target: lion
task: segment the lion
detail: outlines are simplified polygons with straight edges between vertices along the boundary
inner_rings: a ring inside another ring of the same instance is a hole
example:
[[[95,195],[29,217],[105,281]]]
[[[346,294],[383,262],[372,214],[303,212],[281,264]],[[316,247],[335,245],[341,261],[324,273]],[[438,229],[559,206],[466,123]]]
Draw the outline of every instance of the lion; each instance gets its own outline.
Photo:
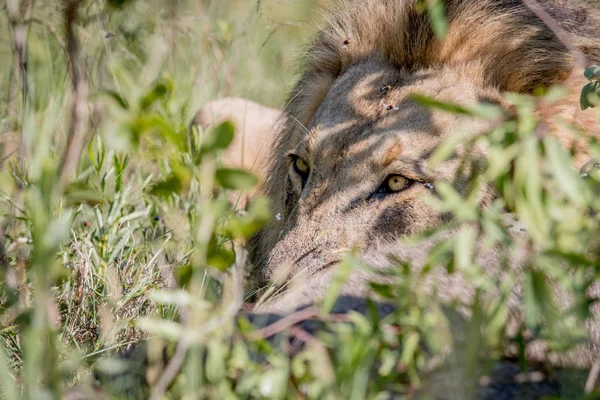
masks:
[[[468,127],[470,134],[475,135],[491,127],[487,124],[468,116],[432,111],[410,100],[409,95],[415,93],[463,105],[470,105],[482,102],[505,106],[502,94],[506,92],[531,93],[534,89],[564,82],[571,77],[575,66],[575,56],[547,25],[521,1],[511,0],[446,1],[448,25],[446,38],[442,42],[435,36],[426,14],[416,10],[414,1],[367,0],[347,4],[332,14],[327,24],[319,33],[306,57],[304,73],[290,95],[281,130],[277,135],[263,190],[272,199],[275,219],[255,236],[250,243],[253,269],[251,275],[258,285],[268,283],[279,266],[292,261],[291,275],[303,270],[308,275],[336,263],[341,255],[336,250],[376,245],[379,238],[409,234],[443,223],[446,217],[434,211],[423,202],[423,195],[431,192],[431,183],[440,180],[453,181],[461,160],[454,158],[433,171],[427,169],[427,157],[452,133]],[[557,1],[544,0],[545,9],[559,21],[571,41],[592,62],[600,62],[600,32],[597,14],[583,4],[566,9]],[[577,90],[583,86],[583,77],[569,83],[573,93],[553,108],[555,112],[597,135],[600,131],[592,113],[578,113]],[[585,151],[573,138],[570,131],[556,127],[553,133],[575,152],[574,167],[578,168],[590,160]],[[595,31],[585,36],[575,18],[588,18],[584,25]],[[465,192],[464,181],[453,182],[459,194]],[[481,201],[484,207],[493,197],[488,192]],[[479,157],[485,157],[484,149],[480,149]]]
[[[446,1],[448,28],[445,40],[436,38],[426,14],[416,11],[414,1],[367,0],[346,5],[332,15],[317,37],[308,53],[305,70],[290,96],[281,129],[276,138],[262,191],[272,200],[275,219],[254,237],[249,245],[252,262],[251,278],[259,285],[269,283],[280,266],[292,261],[290,275],[303,271],[307,276],[336,264],[344,248],[376,246],[382,237],[398,237],[444,223],[448,218],[424,204],[423,196],[432,191],[432,183],[441,180],[452,182],[459,193],[465,193],[465,180],[454,181],[461,158],[454,158],[434,170],[428,170],[427,159],[440,144],[458,129],[468,129],[471,136],[486,131],[491,125],[469,116],[431,111],[408,97],[415,93],[462,105],[489,103],[508,108],[501,95],[506,92],[531,93],[534,89],[564,82],[570,78],[571,94],[552,110],[594,135],[600,134],[594,113],[578,113],[577,89],[583,87],[583,80],[573,78],[575,56],[547,25],[521,1],[507,0]],[[592,62],[600,62],[599,16],[583,4],[566,9],[557,1],[542,1],[548,12],[560,22],[570,41]],[[589,161],[589,156],[568,130],[554,127],[553,133],[574,152],[573,165],[577,169]],[[586,26],[597,30],[585,37],[574,18],[587,19]],[[482,206],[489,204],[494,194],[485,192],[482,199]],[[475,157],[485,157],[485,149],[479,149]],[[459,145],[455,152],[459,155],[464,151]]]
[[[453,216],[434,210],[424,199],[435,192],[434,182],[449,181],[460,195],[466,194],[468,179],[462,167],[461,159],[485,160],[487,149],[456,146],[455,156],[433,169],[428,166],[428,159],[453,132],[462,131],[468,139],[491,129],[493,121],[432,110],[413,100],[416,94],[467,107],[486,102],[512,112],[503,95],[508,92],[526,93],[563,83],[571,93],[543,113],[561,116],[590,135],[600,135],[600,127],[593,113],[579,111],[578,92],[583,85],[581,60],[600,63],[600,15],[584,2],[499,0],[446,0],[447,32],[443,41],[436,36],[426,13],[419,11],[412,0],[367,0],[340,3],[312,44],[304,62],[304,71],[290,95],[271,153],[262,192],[272,200],[274,218],[248,242],[250,256],[249,283],[253,289],[274,285],[286,288],[291,280],[301,281],[300,288],[256,307],[256,313],[285,313],[313,303],[323,297],[346,250],[357,248],[361,259],[385,267],[384,255],[392,253],[405,260],[421,260],[427,248],[413,249],[390,245],[395,239],[448,223]],[[364,310],[367,276],[355,272],[342,292],[342,297],[334,311]],[[557,123],[548,128],[573,154],[573,167],[579,169],[591,160],[583,143]],[[439,279],[449,289],[448,298],[469,297],[474,287],[464,280],[448,283],[448,276]],[[481,208],[490,205],[496,195],[490,187],[482,187]],[[597,353],[573,360],[580,367],[590,367]],[[492,271],[499,253],[483,255]],[[467,175],[480,167],[475,161]]]

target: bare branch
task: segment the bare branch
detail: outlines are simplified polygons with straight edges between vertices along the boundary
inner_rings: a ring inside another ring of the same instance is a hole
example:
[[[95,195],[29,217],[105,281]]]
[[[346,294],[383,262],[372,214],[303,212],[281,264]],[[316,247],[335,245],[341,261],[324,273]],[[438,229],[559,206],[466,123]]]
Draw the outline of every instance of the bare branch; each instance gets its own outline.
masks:
[[[585,385],[585,393],[588,394],[592,393],[592,392],[596,386],[597,379],[600,372],[600,360],[597,360],[593,365],[590,371],[587,379]]]
[[[58,183],[59,191],[63,190],[72,171],[76,168],[85,139],[84,129],[88,114],[86,101],[88,90],[88,86],[81,68],[79,59],[80,53],[79,42],[75,30],[75,23],[77,19],[81,0],[64,0],[64,20],[65,24],[67,52],[69,60],[71,84],[71,119],[68,130],[67,145],[59,167],[59,176]]]
[[[26,21],[30,19],[32,15],[34,0],[23,0],[23,4],[18,0],[7,0],[7,7],[8,15],[13,35],[13,45],[15,53],[15,81],[21,85],[21,95],[22,99],[21,110],[21,133],[23,130],[23,126],[25,119],[25,115],[28,96],[28,57],[27,41],[30,24]],[[19,163],[22,171],[24,169],[24,162],[28,156],[28,149],[24,140],[23,134],[21,134],[21,143],[19,149]],[[17,97],[16,86],[12,86],[9,102],[8,110],[9,116],[15,114],[16,108],[15,104]],[[23,19],[21,15],[21,6],[23,6]]]
[[[164,394],[179,372],[187,354],[190,344],[188,340],[182,339],[177,344],[175,353],[163,371],[157,383],[152,389],[150,400],[158,400],[162,398]]]
[[[256,330],[252,335],[253,338],[260,339],[268,338],[289,328],[299,323],[300,322],[315,318],[323,318],[323,313],[319,308],[309,307],[293,313],[279,320],[264,328]]]
[[[35,23],[40,25],[47,29],[54,37],[56,41],[68,56],[68,52],[66,44],[56,29],[50,24],[38,18],[32,17],[25,20],[24,23],[28,24]]]
[[[564,84],[571,90],[577,88],[580,92],[582,85],[578,84],[582,77],[583,70],[589,65],[587,57],[582,52],[572,41],[568,32],[564,30],[556,20],[544,9],[540,6],[537,0],[523,0],[524,4],[551,30],[572,55],[574,64],[572,69]],[[540,110],[544,121],[548,121],[555,111],[551,106],[542,104]],[[536,135],[541,138],[548,129],[547,123],[542,123],[536,130]],[[573,109],[572,117],[575,121],[582,111],[578,106]]]
[[[576,69],[578,68],[582,70],[586,68],[588,63],[587,58],[578,47],[574,45],[569,36],[569,35],[549,13],[540,6],[537,0],[523,0],[523,3],[553,32],[560,41],[571,53],[576,67],[571,74],[568,80],[571,80],[575,75],[581,73]]]
[[[6,224],[3,224],[0,228],[0,266],[3,272],[3,276],[5,285],[9,290],[10,294],[16,296],[17,294],[17,278],[16,274],[14,270],[10,265],[6,249],[4,245],[4,237],[6,229]]]

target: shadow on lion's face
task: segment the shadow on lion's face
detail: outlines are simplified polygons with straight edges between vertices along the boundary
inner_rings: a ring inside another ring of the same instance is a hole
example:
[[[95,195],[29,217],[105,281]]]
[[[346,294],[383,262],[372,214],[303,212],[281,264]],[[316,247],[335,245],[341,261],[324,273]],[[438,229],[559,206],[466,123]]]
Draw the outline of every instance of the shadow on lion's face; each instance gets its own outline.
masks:
[[[499,93],[481,88],[463,72],[449,69],[431,69],[403,71],[378,61],[367,61],[353,66],[341,74],[327,94],[308,125],[300,130],[302,134],[295,147],[288,149],[286,166],[289,170],[280,184],[283,188],[281,199],[283,212],[258,235],[268,235],[276,240],[254,240],[253,251],[260,254],[260,286],[274,281],[284,282],[292,276],[303,274],[311,275],[335,265],[343,256],[344,251],[354,248],[364,250],[401,236],[443,223],[448,217],[429,206],[425,197],[435,194],[434,183],[441,180],[451,182],[459,193],[465,192],[470,172],[477,168],[476,163],[465,169],[461,161],[462,148],[457,147],[450,159],[435,169],[428,168],[428,159],[440,144],[451,135],[460,132],[470,136],[489,129],[489,123],[467,116],[426,108],[411,100],[410,95],[415,93],[441,100],[467,105],[482,101],[500,102]],[[469,156],[479,158],[485,150],[471,150]],[[481,201],[486,202],[491,198],[488,192]]]

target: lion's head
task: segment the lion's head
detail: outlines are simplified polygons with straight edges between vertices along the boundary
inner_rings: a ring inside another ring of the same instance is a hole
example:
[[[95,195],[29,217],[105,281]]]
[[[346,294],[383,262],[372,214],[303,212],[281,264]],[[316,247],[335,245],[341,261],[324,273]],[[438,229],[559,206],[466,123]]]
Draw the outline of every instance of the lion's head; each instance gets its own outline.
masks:
[[[472,135],[489,130],[489,123],[469,116],[431,110],[411,100],[410,95],[415,93],[464,105],[486,102],[504,106],[502,94],[507,91],[527,93],[536,88],[564,81],[574,68],[574,57],[565,44],[520,0],[449,0],[445,2],[448,22],[447,36],[442,42],[435,36],[426,14],[415,9],[415,0],[365,0],[350,3],[333,15],[314,43],[308,55],[305,72],[291,94],[283,128],[279,135],[267,176],[265,192],[273,201],[275,219],[250,241],[254,281],[259,284],[267,283],[279,268],[286,268],[286,274],[313,274],[337,263],[346,249],[375,247],[382,241],[443,223],[449,217],[430,208],[423,198],[434,190],[432,184],[441,180],[451,182],[460,194],[465,191],[466,177],[461,166],[463,149],[459,146],[449,161],[434,169],[428,167],[427,160],[440,143],[459,130]],[[571,33],[570,38],[592,60],[600,59],[600,45],[578,33]],[[569,28],[578,9],[563,10],[555,1],[543,1],[551,14]],[[559,105],[558,111],[571,118],[578,105],[572,96]],[[485,157],[485,149],[474,149],[468,155],[475,160]],[[555,131],[566,145],[575,146],[564,132]],[[483,190],[482,203],[487,204],[492,198],[491,190]],[[575,158],[576,165],[585,162],[584,157]],[[574,148],[581,157],[585,149]]]

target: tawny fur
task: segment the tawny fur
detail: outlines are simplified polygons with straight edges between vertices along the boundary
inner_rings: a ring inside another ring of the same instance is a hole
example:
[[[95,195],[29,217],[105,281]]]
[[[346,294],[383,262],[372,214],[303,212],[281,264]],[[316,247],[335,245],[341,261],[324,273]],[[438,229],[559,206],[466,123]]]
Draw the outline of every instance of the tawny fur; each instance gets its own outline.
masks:
[[[277,123],[281,115],[280,111],[243,98],[230,97],[211,101],[203,105],[193,119],[192,124],[197,125],[206,131],[225,121],[229,121],[235,126],[235,134],[234,139],[223,158],[223,163],[230,167],[248,169],[263,178],[266,161],[270,155],[270,146],[274,140],[273,136],[277,128]]]
[[[244,168],[253,172],[262,182],[264,179],[268,160],[271,154],[271,148],[281,115],[281,111],[257,103],[246,99],[234,97],[229,97],[211,101],[203,105],[196,114],[191,124],[199,127],[205,132],[226,121],[230,122],[234,125],[235,133],[233,141],[222,158],[223,165],[232,168]],[[235,192],[228,193],[228,200],[238,209],[243,210],[251,198],[255,195],[255,191],[240,194]]]

